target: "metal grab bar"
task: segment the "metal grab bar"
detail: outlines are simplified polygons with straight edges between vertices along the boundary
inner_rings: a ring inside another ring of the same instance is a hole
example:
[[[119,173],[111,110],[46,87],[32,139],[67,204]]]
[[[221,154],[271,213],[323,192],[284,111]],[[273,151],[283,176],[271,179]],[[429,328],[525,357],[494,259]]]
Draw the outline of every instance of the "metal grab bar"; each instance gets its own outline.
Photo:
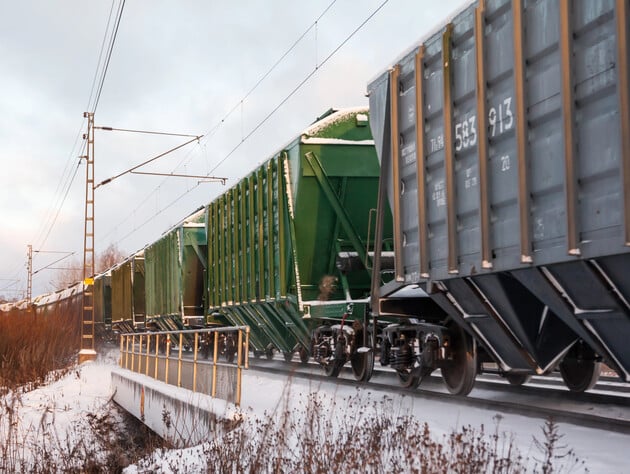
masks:
[[[240,405],[242,389],[242,369],[249,369],[249,326],[210,328],[173,331],[162,331],[138,333],[125,333],[120,335],[120,367],[180,387],[187,388],[195,392],[202,393]],[[177,370],[175,374],[170,369]]]

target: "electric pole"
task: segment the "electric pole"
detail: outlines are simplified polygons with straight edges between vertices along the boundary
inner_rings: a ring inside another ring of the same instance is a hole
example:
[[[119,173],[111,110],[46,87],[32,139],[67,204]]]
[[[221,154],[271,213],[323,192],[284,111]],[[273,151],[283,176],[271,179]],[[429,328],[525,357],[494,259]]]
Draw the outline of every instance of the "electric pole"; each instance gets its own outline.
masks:
[[[94,191],[95,187],[94,178],[94,112],[85,112],[84,117],[88,119],[88,131],[83,137],[87,142],[85,161],[86,161],[86,180],[84,234],[83,269],[83,283],[84,287],[83,294],[81,334],[81,348],[78,363],[96,359],[95,343],[95,332],[93,287],[95,270],[94,247]]]
[[[27,256],[27,293],[26,298],[30,306],[32,299],[32,277],[33,273],[32,258],[33,254],[32,245],[30,244],[28,245]]]

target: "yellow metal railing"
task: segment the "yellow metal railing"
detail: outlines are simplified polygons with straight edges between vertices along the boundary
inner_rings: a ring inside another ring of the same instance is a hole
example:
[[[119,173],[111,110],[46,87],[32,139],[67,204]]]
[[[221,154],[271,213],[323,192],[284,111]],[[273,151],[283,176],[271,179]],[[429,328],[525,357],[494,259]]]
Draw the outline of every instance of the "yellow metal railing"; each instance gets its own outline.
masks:
[[[240,405],[242,387],[241,382],[243,369],[248,369],[249,326],[238,326],[192,330],[132,333],[121,334],[120,343],[120,367],[145,375],[172,385],[226,400],[233,403]]]

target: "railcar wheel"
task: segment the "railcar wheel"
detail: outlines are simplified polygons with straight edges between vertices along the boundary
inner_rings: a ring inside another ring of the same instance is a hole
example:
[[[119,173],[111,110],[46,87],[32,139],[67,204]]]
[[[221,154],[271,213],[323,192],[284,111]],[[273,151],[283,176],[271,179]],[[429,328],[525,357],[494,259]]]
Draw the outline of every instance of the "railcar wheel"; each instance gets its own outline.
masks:
[[[460,326],[451,321],[447,326],[451,335],[451,340],[452,360],[447,361],[441,369],[442,377],[450,393],[457,395],[467,395],[473,388],[477,371],[477,366],[476,355],[472,339],[465,332]]]
[[[274,348],[272,347],[267,347],[265,350],[265,355],[268,360],[272,360],[274,357]]]
[[[211,344],[207,342],[203,342],[199,350],[199,353],[202,358],[207,359],[209,358],[210,354],[213,354],[213,343],[211,346]]]
[[[399,369],[396,371],[398,376],[399,381],[401,386],[405,388],[417,388],[421,381],[423,377],[422,367],[414,367],[409,369]]]
[[[163,336],[159,336],[158,349],[160,354],[165,354],[167,349],[168,342],[167,341],[167,337]]]
[[[291,362],[291,361],[293,357],[293,352],[284,352],[283,355],[285,362]]]
[[[310,356],[308,349],[302,346],[300,346],[299,351],[299,357],[302,364],[307,364],[309,360]]]
[[[229,345],[226,347],[225,358],[228,363],[233,363],[235,359],[236,353],[237,352],[235,347]]]
[[[580,393],[588,390],[594,387],[598,380],[601,370],[601,362],[593,360],[589,360],[569,358],[560,363],[559,369],[563,380],[570,391]]]
[[[334,378],[338,376],[343,366],[344,365],[342,361],[332,360],[331,360],[326,364],[324,365],[324,369],[327,376],[332,377]]]
[[[374,353],[371,349],[370,351],[362,353],[357,352],[352,356],[351,360],[351,364],[354,376],[357,381],[368,382],[371,378],[373,373],[374,363]]]
[[[502,376],[508,381],[510,385],[516,386],[520,386],[525,384],[531,380],[531,375],[527,374],[507,373]]]

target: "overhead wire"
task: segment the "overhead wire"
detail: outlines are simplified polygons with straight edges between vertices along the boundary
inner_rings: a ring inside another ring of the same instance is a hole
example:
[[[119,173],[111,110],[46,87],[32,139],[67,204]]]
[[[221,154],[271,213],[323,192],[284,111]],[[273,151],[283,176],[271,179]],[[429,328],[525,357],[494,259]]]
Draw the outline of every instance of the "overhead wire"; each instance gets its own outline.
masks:
[[[314,69],[307,74],[267,115],[223,158],[208,172],[209,176],[248,140],[252,136],[296,93],[344,46],[377,14],[379,13],[390,0],[385,0],[374,10],[328,55],[324,59],[321,63],[315,65]],[[199,187],[200,183],[198,183],[178,197],[168,205],[157,212],[120,239],[122,241],[132,235],[157,217],[163,212],[195,189]],[[206,142],[212,138],[214,128],[204,135],[204,141]],[[227,117],[237,109],[238,105],[228,113]],[[215,127],[224,122],[225,117]],[[136,212],[140,207],[136,207],[132,214]],[[326,11],[330,8],[331,4]]]
[[[303,40],[308,34],[329,11],[337,2],[337,0],[332,0],[318,16],[291,45],[239,100],[235,104],[235,105],[204,134],[206,143],[232,114],[240,108],[246,99],[250,97],[269,76]],[[139,204],[121,221],[117,225],[113,226],[111,231],[103,236],[106,238],[113,234],[117,228],[126,222],[158,191],[168,178],[164,178],[146,197],[143,201]],[[185,161],[190,159],[191,151],[184,156],[173,170],[173,172],[180,168]],[[193,187],[190,191],[199,185]],[[208,175],[212,174],[209,171]]]
[[[66,181],[65,190],[59,204],[56,208],[56,211],[47,215],[45,222],[38,236],[34,241],[34,248],[43,248],[57,220],[61,210],[67,198],[79,168],[80,163],[77,163],[77,165],[72,176]],[[18,263],[9,274],[13,273],[12,277],[17,277],[21,271],[22,263]],[[5,289],[0,288],[0,292]],[[55,201],[60,200],[57,197]],[[51,222],[50,220],[54,213]],[[51,209],[54,209],[54,205]],[[49,220],[51,224],[48,224]]]
[[[359,31],[390,1],[385,0],[354,30],[318,65],[316,64],[315,68],[290,92],[244,137],[241,140],[234,148],[209,171],[209,174],[213,173],[223,163],[236,151],[241,147],[243,143],[253,135],[263,125],[307,82],[318,72],[319,68],[323,66]]]
[[[64,256],[41,268],[35,271],[33,271],[32,275],[34,276],[40,272],[41,271],[47,269],[71,256],[75,254],[75,252],[69,252],[68,254]]]
[[[100,69],[101,61],[107,38],[109,34],[109,29],[115,4],[115,0],[112,1],[105,30],[105,33],[102,40],[96,67],[93,78],[90,93],[87,104],[85,108],[85,112],[90,110],[90,104],[92,103],[92,99],[97,81],[98,74]],[[86,121],[84,119],[83,123]]]
[[[60,180],[54,195],[61,189],[59,196],[64,196],[57,207],[58,198],[55,199],[55,203],[51,209],[57,209],[46,216],[45,222],[39,235],[35,240],[37,244],[36,247],[42,247],[46,242],[55,224],[59,214],[68,195],[69,190],[76,177],[78,169],[78,164],[71,178],[69,173],[72,168],[70,166],[76,156],[75,150],[83,131],[85,123],[85,118],[83,118],[70,153]],[[101,67],[101,62],[108,36],[110,36],[109,29],[111,22],[115,4],[115,0],[112,0],[109,13],[108,18],[100,48],[96,68],[94,73],[89,97],[86,106],[87,111],[90,106]],[[81,151],[77,154],[81,155],[86,147],[84,142]],[[48,222],[53,214],[55,215],[50,224]],[[40,241],[41,235],[47,235]],[[48,227],[48,231],[45,231],[46,227]],[[66,172],[68,175],[66,179]]]
[[[43,247],[56,223],[58,217],[68,195],[68,193],[76,177],[78,169],[76,169],[70,178],[70,173],[72,169],[71,164],[78,158],[79,160],[85,149],[85,141],[79,152],[75,152],[79,140],[82,136],[86,120],[82,118],[81,124],[77,133],[70,153],[54,194],[53,206],[49,208],[51,212],[47,213],[41,230],[34,242],[36,247]],[[101,67],[101,62],[108,36],[110,36],[110,26],[116,0],[112,0],[103,38],[101,44],[88,100],[86,105],[85,110],[89,110],[90,106]],[[45,238],[41,238],[45,233]]]
[[[107,58],[103,69],[99,83],[98,89],[94,103],[91,109],[87,109],[94,113],[95,113],[99,103],[104,84],[107,74],[116,39],[117,37],[120,24],[125,5],[125,0],[122,0],[119,5],[116,21],[116,25],[111,38],[109,45],[107,54]]]
[[[313,28],[316,28],[318,23],[338,0],[333,0],[316,19],[285,52],[255,84],[230,110],[227,114],[220,119],[205,135],[210,138],[217,129],[237,110],[241,107],[244,102],[285,59],[297,46]]]
[[[60,206],[58,207],[53,220],[41,244],[36,247],[43,247],[45,244],[56,222],[67,197],[80,167],[80,161],[76,165],[74,172],[70,181],[66,188],[65,193],[61,202]]]
[[[116,25],[114,30],[110,36],[109,32],[115,1],[113,0],[111,5],[105,32],[99,53],[96,70],[93,79],[90,95],[88,99],[87,110],[91,110],[95,111],[98,105],[103,88],[118,31],[126,0],[122,0],[119,4],[116,19]],[[55,216],[42,242],[39,246],[43,246],[47,240],[54,226],[66,200],[77,173],[80,166],[80,158],[72,176],[68,183],[62,200],[56,211]],[[109,45],[106,54],[107,58],[105,63],[102,65],[101,60],[103,57],[104,46],[107,41],[108,35],[110,38]],[[98,81],[98,85],[96,97],[92,106],[90,106],[93,97],[99,69],[101,69],[100,79]],[[85,119],[83,119],[81,128],[77,136],[73,150],[82,132],[82,129],[85,123]],[[85,148],[85,140],[81,149],[80,155],[82,155]]]
[[[73,158],[77,158],[76,148],[85,126],[85,119],[82,119],[81,125],[77,134],[70,154],[67,160],[54,193],[53,205],[45,216],[41,229],[34,241],[37,247],[43,247],[47,241],[55,225],[73,184],[80,166],[80,159],[85,149],[85,141],[79,152],[78,163],[71,174]],[[117,13],[115,30],[110,34],[110,27],[115,0],[112,1],[94,75],[86,109],[95,111],[99,103],[104,84],[125,5],[125,0],[120,1]],[[110,39],[107,51],[105,64],[101,63],[104,49],[108,36]],[[92,106],[92,100],[99,73],[101,69],[100,78],[98,82],[97,94]],[[21,264],[18,264],[12,272],[17,276],[20,271]]]

